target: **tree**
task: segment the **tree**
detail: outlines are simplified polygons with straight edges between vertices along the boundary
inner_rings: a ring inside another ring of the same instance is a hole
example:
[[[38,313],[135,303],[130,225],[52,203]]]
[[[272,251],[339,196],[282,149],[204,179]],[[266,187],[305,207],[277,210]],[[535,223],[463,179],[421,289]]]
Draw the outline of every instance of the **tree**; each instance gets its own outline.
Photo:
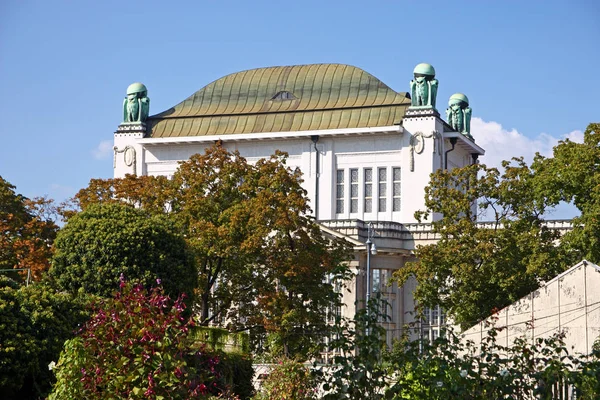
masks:
[[[220,145],[215,145],[202,154],[193,155],[188,161],[182,163],[171,181],[149,177],[138,178],[131,176],[125,178],[91,182],[90,186],[78,193],[77,198],[83,208],[94,202],[127,201],[153,213],[165,214],[176,223],[193,253],[199,279],[198,292],[198,308],[202,324],[216,323],[240,329],[257,326],[280,334],[289,352],[307,348],[300,340],[292,345],[292,338],[310,337],[310,333],[323,331],[327,310],[341,300],[335,289],[336,281],[343,280],[348,272],[345,263],[350,255],[349,248],[345,242],[325,236],[311,217],[306,192],[301,185],[301,173],[287,168],[285,153],[277,153],[268,159],[250,165],[238,152],[230,152]],[[158,191],[165,196],[159,199],[152,194]]]
[[[461,326],[466,327],[490,315],[492,311],[506,306],[537,288],[540,282],[552,278],[583,258],[596,262],[600,260],[600,124],[590,124],[584,134],[584,142],[561,141],[554,149],[553,156],[547,158],[537,154],[530,167],[521,158],[503,162],[504,173],[484,165],[475,165],[433,174],[425,196],[426,210],[416,214],[421,220],[432,212],[442,214],[441,220],[433,221],[433,230],[441,237],[437,243],[419,248],[414,252],[418,260],[396,274],[395,279],[401,283],[413,274],[419,283],[415,296],[422,306],[441,305]],[[573,230],[567,233],[559,241],[559,233],[549,230],[545,224],[547,215],[561,202],[572,203],[582,214],[573,220]],[[478,225],[476,221],[480,211],[485,211],[491,220],[487,225]],[[479,207],[471,207],[478,202]]]
[[[221,393],[226,389],[222,384],[221,377],[216,368],[220,362],[217,356],[205,348],[192,348],[186,334],[193,323],[183,317],[184,304],[181,297],[174,301],[163,294],[159,287],[146,291],[142,285],[132,285],[122,281],[114,299],[104,299],[96,306],[95,315],[85,325],[77,337],[66,342],[64,350],[56,366],[57,382],[49,398],[54,400],[82,398],[89,399],[121,398],[134,399],[158,399],[203,398]]]
[[[0,279],[0,397],[7,399],[36,399],[47,396],[55,379],[48,369],[48,364],[57,360],[65,340],[72,338],[77,327],[87,319],[88,315],[85,309],[85,299],[76,298],[66,293],[59,293],[46,282],[37,282],[27,287],[18,285],[4,277]]]
[[[25,268],[30,268],[33,279],[37,280],[41,279],[43,272],[48,270],[52,244],[58,228],[53,219],[54,207],[52,201],[44,198],[38,198],[31,200],[15,192],[15,187],[0,176],[0,269]]]
[[[71,217],[58,234],[55,244],[55,252],[49,274],[61,289],[74,293],[78,290],[110,298],[117,286],[121,274],[134,281],[150,286],[160,279],[165,290],[168,294],[192,293],[196,283],[196,275],[184,239],[177,233],[173,223],[160,214],[152,216],[144,211],[125,204],[92,204],[82,212]]]
[[[539,185],[551,205],[556,205],[562,202],[573,204],[579,210],[580,215],[572,220],[573,230],[565,234],[561,241],[562,245],[565,249],[565,255],[571,265],[584,258],[596,263],[600,263],[600,123],[591,123],[585,131],[583,143],[577,143],[567,140],[562,141],[553,149],[553,157],[547,158],[537,155],[532,165],[532,169],[539,179]]]
[[[501,175],[497,169],[478,164],[432,174],[430,185],[426,188],[425,203],[427,210],[416,215],[421,220],[431,212],[441,214],[441,219],[432,222],[434,231],[440,237],[436,243],[420,247],[415,250],[417,260],[395,274],[395,279],[402,283],[413,274],[419,283],[415,292],[415,297],[421,306],[440,305],[451,315],[455,322],[467,327],[490,315],[494,310],[508,305],[537,288],[540,281],[550,279],[567,268],[561,249],[554,244],[559,234],[546,228],[543,214],[548,208],[548,203],[534,173],[521,158],[502,163],[505,170]],[[483,210],[492,217],[488,225],[477,224],[477,213]],[[479,208],[472,207],[479,200]]]
[[[329,338],[329,349],[334,355],[333,364],[317,367],[315,362],[314,372],[321,382],[324,393],[322,398],[326,400],[359,399],[365,399],[374,400],[383,399],[384,391],[390,380],[386,366],[382,361],[382,357],[387,346],[386,341],[386,331],[381,322],[389,321],[389,316],[381,313],[386,301],[377,293],[365,306],[359,309],[357,301],[357,312],[352,320],[342,317],[337,317]]]

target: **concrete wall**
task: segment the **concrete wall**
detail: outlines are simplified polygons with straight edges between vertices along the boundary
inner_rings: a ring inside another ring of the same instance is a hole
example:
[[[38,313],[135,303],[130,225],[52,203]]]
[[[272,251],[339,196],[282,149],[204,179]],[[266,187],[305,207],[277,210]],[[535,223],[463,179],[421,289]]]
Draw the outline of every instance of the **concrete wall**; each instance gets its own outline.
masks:
[[[600,276],[600,267],[587,261],[583,261],[545,284],[541,288],[498,312],[493,318],[489,318],[462,333],[464,340],[473,340],[477,345],[486,336],[494,317],[498,319],[494,327],[505,328],[498,332],[498,343],[505,346],[510,346],[516,338],[524,337],[533,341],[538,338],[546,338],[562,331],[565,335],[565,344],[570,353],[577,353],[588,354],[591,350],[594,342],[600,335]]]

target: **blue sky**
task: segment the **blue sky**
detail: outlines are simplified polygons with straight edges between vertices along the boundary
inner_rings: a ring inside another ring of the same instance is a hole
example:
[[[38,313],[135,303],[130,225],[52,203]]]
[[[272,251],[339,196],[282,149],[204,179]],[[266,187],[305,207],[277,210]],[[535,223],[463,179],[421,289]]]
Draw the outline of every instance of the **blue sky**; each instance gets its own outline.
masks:
[[[530,158],[536,150],[549,155],[553,145],[564,136],[578,140],[587,123],[600,120],[600,79],[597,71],[600,64],[600,3],[594,0],[550,1],[332,1],[153,1],[54,1],[2,0],[0,10],[0,174],[27,196],[47,195],[58,200],[71,196],[91,179],[112,177],[112,136],[122,117],[122,101],[127,85],[139,80],[148,86],[152,115],[169,108],[220,76],[242,70],[266,66],[317,63],[347,63],[363,68],[397,91],[407,91],[415,64],[429,61],[436,69],[439,86],[438,109],[444,111],[448,97],[457,91],[467,94],[474,112],[473,136],[489,153],[480,161],[496,165],[501,159],[521,155]]]

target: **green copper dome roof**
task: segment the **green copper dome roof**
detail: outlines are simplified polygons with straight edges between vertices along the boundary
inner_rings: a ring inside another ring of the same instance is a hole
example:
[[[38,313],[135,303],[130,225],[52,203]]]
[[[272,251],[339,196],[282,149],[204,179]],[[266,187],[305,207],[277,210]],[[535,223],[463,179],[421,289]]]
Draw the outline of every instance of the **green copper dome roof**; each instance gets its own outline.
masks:
[[[433,66],[427,63],[419,63],[414,69],[413,73],[418,74],[431,76],[435,76],[435,70]]]
[[[453,104],[457,102],[463,102],[467,104],[468,106],[469,102],[467,96],[461,93],[456,93],[452,95],[449,100],[449,105]]]
[[[364,127],[387,126],[400,123],[406,107],[411,103],[406,93],[395,92],[378,79],[359,68],[340,64],[315,64],[295,66],[261,68],[234,73],[212,82],[169,110],[150,117],[147,122],[151,137],[163,137],[217,135],[262,132],[275,132]]]
[[[138,82],[130,84],[127,89],[127,95],[136,93],[147,92],[147,89],[145,85],[141,83]]]

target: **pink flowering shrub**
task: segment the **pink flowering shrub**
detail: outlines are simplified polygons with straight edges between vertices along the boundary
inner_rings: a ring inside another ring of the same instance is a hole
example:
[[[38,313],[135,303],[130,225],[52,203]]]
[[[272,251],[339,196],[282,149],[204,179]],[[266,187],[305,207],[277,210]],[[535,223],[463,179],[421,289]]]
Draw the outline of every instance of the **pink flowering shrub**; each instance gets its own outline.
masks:
[[[192,349],[186,333],[193,322],[183,317],[185,306],[182,298],[173,301],[158,288],[147,291],[140,285],[132,285],[121,280],[121,289],[112,300],[102,300],[96,308],[96,313],[80,331],[77,337],[66,342],[60,358],[55,368],[57,382],[50,397],[51,400],[83,398],[88,399],[184,399],[201,398],[221,394],[224,390],[220,374],[217,369],[219,358],[206,348]]]

